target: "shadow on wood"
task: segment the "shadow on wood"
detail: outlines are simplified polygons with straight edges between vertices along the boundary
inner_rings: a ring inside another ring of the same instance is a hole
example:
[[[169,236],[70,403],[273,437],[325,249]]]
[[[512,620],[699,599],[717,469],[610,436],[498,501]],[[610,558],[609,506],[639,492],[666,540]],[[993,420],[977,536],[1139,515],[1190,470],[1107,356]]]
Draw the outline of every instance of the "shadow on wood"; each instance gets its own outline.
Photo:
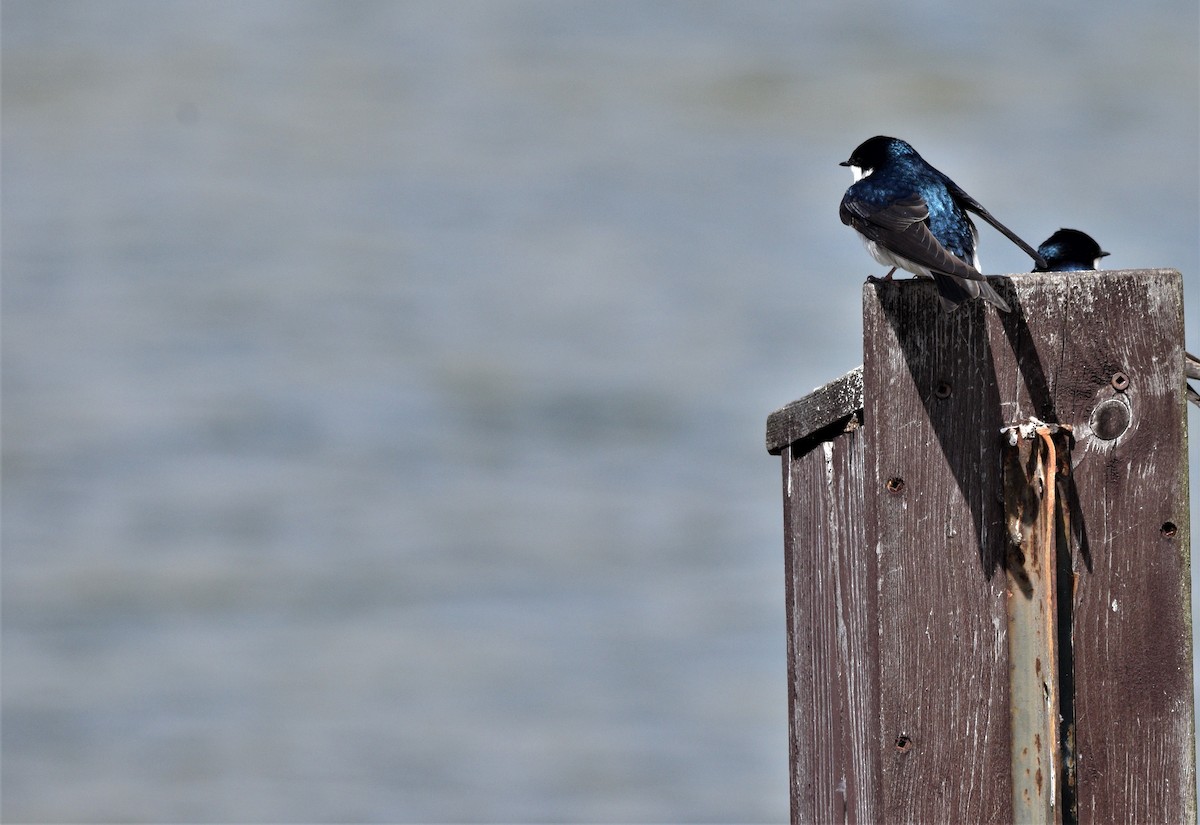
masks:
[[[968,302],[952,313],[943,312],[938,301],[929,302],[926,289],[911,289],[918,281],[875,281],[867,286],[875,294],[868,299],[877,310],[867,316],[873,321],[886,320],[895,349],[875,356],[880,369],[867,374],[881,395],[873,404],[877,408],[892,405],[895,355],[901,358],[914,387],[921,388],[915,397],[924,408],[924,416],[902,407],[888,419],[903,427],[898,415],[908,420],[927,419],[940,446],[943,457],[957,485],[956,510],[960,501],[967,506],[981,570],[989,579],[1003,562],[1003,545],[990,540],[988,526],[1001,521],[998,499],[986,497],[987,488],[979,480],[999,464],[1000,440],[981,437],[985,433],[998,433],[1004,424],[987,323],[988,306],[980,301]],[[877,339],[882,332],[875,328],[863,330],[867,339]],[[903,440],[896,441],[898,447],[907,448]],[[917,480],[905,478],[906,486]]]
[[[793,821],[1012,821],[1014,817],[1010,665],[1007,600],[1026,596],[995,574],[1008,553],[1001,466],[1001,427],[1037,421],[1064,425],[1075,435],[1056,488],[1065,505],[1056,571],[1055,645],[1067,655],[1064,673],[1051,673],[1068,717],[1072,705],[1077,718],[1072,752],[1063,724],[1063,760],[1075,753],[1076,807],[1064,811],[1061,793],[1053,798],[1054,815],[1085,822],[1195,821],[1195,790],[1181,277],[1171,270],[1036,274],[1008,278],[1002,293],[1015,311],[1003,317],[977,303],[943,314],[930,283],[914,280],[864,285],[864,367],[822,390],[821,414],[806,423],[798,413],[815,408],[802,400],[770,416],[767,448],[783,457],[789,632]]]

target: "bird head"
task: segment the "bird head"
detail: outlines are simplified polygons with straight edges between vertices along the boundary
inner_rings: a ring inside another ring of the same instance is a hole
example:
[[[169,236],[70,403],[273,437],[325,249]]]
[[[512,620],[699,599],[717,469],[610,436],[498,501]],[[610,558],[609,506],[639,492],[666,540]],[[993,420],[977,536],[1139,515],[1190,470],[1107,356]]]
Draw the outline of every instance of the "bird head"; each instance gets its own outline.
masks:
[[[860,180],[876,169],[899,158],[908,157],[917,157],[916,151],[906,141],[886,136],[876,136],[860,144],[851,154],[849,159],[838,164],[851,169],[855,181]]]

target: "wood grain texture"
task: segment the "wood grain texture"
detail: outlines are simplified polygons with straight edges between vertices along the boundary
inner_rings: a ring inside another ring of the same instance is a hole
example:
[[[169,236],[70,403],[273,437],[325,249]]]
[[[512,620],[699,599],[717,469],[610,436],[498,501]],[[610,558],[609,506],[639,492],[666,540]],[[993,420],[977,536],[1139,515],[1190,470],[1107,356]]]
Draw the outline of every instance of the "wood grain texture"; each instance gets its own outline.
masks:
[[[821,440],[819,432],[829,426],[861,411],[863,404],[862,366],[860,365],[845,375],[819,388],[802,398],[772,413],[768,418],[766,432],[766,444],[769,454],[779,454],[785,446],[798,444],[802,451]]]
[[[864,293],[864,365],[865,509],[868,550],[877,553],[879,571],[881,736],[886,748],[881,763],[881,822],[999,823],[1012,821],[1005,578],[995,573],[1002,562],[1004,531],[1000,491],[1001,401],[994,378],[986,306],[974,301],[949,314],[942,311],[931,282],[902,281],[867,287]]]
[[[1159,270],[1134,276],[1069,280],[1059,311],[1068,332],[1060,349],[1063,368],[1053,386],[1058,413],[1074,425],[1073,476],[1087,541],[1076,568],[1079,575],[1073,638],[1076,680],[1079,822],[1194,822],[1196,818],[1190,598],[1190,555],[1182,296],[1179,273]],[[1113,440],[1103,438],[1094,411],[1118,403],[1129,409],[1129,428]],[[1104,328],[1106,334],[1087,341],[1073,331]],[[1114,389],[1119,373],[1128,379],[1124,391]]]
[[[840,431],[805,452],[790,446],[783,450],[785,533],[785,577],[787,597],[792,823],[877,823],[878,755],[878,704],[874,559],[863,553],[862,479],[863,467],[862,433],[856,416]]]
[[[793,822],[1013,822],[1009,659],[1001,428],[1038,420],[1071,428],[1057,493],[1069,515],[1070,533],[1058,542],[1059,651],[1066,661],[1060,699],[1068,720],[1074,716],[1075,808],[1052,813],[1084,823],[1196,822],[1186,425],[1181,277],[1173,269],[1020,275],[994,282],[1014,312],[1002,315],[976,301],[945,314],[929,281],[905,280],[864,285],[864,363],[858,397],[852,374],[771,415],[767,448],[781,453],[783,467]]]
[[[1079,822],[1195,822],[1188,505],[1181,279],[1172,269],[1090,274],[1046,273],[1015,276],[1000,291],[1015,310],[1002,316],[974,302],[949,315],[940,311],[932,284],[909,280],[864,286],[865,514],[880,564],[881,737],[910,736],[911,748],[882,761],[881,819],[888,821],[1004,821],[1011,818],[1006,777],[1008,738],[1003,633],[1003,538],[998,497],[1000,426],[1036,419],[1072,426],[1075,436],[1068,494],[1076,536],[1073,569],[1079,580],[1072,608]]]

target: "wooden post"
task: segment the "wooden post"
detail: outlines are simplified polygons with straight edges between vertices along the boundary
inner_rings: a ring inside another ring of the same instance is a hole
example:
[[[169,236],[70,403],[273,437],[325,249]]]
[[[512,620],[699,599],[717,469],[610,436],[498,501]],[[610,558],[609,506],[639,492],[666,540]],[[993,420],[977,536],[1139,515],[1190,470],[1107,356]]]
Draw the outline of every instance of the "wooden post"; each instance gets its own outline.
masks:
[[[1195,822],[1196,815],[1181,277],[1171,269],[1015,275],[1000,287],[1014,312],[1002,315],[976,301],[945,314],[930,283],[913,279],[864,286],[864,361],[861,400],[848,377],[770,417],[767,449],[783,457],[794,822]],[[1019,505],[1018,478],[1034,497]],[[1009,437],[1022,424],[1029,439]],[[1010,470],[1006,505],[1005,450]]]
[[[862,367],[773,415],[768,422],[768,448],[782,454],[784,499],[786,612],[788,632],[789,712],[792,816],[794,822],[844,822],[851,813],[864,823],[875,822],[878,784],[877,684],[876,581],[874,559],[863,556],[863,510]]]

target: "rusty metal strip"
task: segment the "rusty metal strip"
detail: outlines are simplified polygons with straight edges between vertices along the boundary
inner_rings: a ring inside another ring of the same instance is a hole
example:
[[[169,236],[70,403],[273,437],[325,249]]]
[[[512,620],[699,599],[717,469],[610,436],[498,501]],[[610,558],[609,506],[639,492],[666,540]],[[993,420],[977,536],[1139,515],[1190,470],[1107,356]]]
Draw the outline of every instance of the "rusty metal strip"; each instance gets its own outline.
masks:
[[[1006,429],[1007,441],[1004,453],[1005,506],[1007,535],[1008,622],[1014,821],[1025,823],[1062,823],[1065,775],[1061,737],[1059,647],[1058,565],[1057,552],[1059,533],[1057,494],[1061,455],[1069,455],[1069,432],[1067,428],[1036,422]]]

